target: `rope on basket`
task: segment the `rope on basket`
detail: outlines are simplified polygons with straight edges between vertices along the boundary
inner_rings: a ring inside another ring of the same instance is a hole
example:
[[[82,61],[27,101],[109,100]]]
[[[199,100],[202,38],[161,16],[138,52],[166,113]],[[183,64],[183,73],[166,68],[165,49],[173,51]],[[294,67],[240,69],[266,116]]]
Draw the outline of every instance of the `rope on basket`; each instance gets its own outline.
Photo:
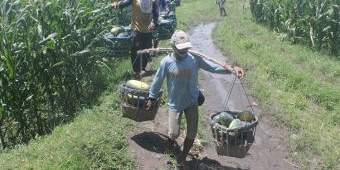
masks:
[[[249,98],[247,94],[244,86],[241,80],[235,75],[232,75],[235,77],[233,77],[231,85],[227,93],[227,96],[225,100],[223,109],[226,110],[231,96],[231,94],[233,90],[236,80],[237,78],[240,83],[242,88],[242,90],[245,95],[247,99],[248,104],[249,102],[249,108],[250,106],[251,110],[255,115],[254,108],[252,107],[253,105],[251,103]]]

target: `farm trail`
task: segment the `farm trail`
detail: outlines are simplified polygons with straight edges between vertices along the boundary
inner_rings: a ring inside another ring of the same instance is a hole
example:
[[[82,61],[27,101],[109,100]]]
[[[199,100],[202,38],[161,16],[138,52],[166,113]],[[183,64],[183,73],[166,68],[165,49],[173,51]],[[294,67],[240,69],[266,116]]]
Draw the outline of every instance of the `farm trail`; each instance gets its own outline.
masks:
[[[221,111],[225,106],[226,97],[233,78],[232,76],[220,75],[201,71],[199,83],[201,88],[204,89],[205,102],[200,109],[200,115],[206,127],[206,131],[208,138],[207,145],[203,147],[203,151],[196,153],[196,157],[192,159],[188,158],[188,164],[191,170],[271,170],[292,170],[297,169],[287,155],[288,152],[283,142],[286,134],[281,130],[271,125],[269,121],[261,114],[261,110],[257,107],[253,107],[259,119],[259,123],[256,130],[255,141],[248,152],[245,158],[237,158],[217,155],[214,142],[210,131],[209,118],[210,111]],[[141,122],[138,129],[128,134],[129,142],[129,149],[133,154],[140,170],[173,170],[177,169],[174,163],[168,154],[164,154],[166,145],[167,135],[167,106],[165,105],[159,108],[157,116],[154,121]],[[193,50],[199,51],[208,56],[221,61],[227,60],[214,44],[211,35],[215,27],[216,23],[203,23],[189,30],[190,39],[194,46]],[[237,80],[233,89],[228,103],[227,108],[231,110],[241,110],[250,105],[256,103],[254,99],[246,95],[246,90],[242,89],[241,81]],[[183,135],[178,138],[177,142],[181,145],[184,139]],[[145,77],[145,81],[151,81],[152,77]]]

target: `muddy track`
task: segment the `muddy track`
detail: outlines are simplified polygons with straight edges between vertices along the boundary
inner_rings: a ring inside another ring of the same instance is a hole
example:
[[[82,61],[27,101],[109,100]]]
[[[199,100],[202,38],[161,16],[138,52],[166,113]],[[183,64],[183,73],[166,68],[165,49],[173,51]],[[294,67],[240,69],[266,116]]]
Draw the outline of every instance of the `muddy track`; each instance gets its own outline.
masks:
[[[201,108],[201,117],[204,121],[206,126],[208,138],[208,145],[203,147],[203,151],[197,153],[195,158],[192,159],[188,158],[190,169],[195,170],[231,170],[236,169],[241,170],[245,169],[258,170],[289,170],[298,169],[289,160],[286,148],[283,142],[284,134],[280,129],[273,127],[267,119],[262,115],[260,110],[256,107],[253,108],[259,118],[259,124],[256,130],[255,141],[248,152],[245,158],[236,158],[225,156],[221,156],[217,155],[210,130],[209,121],[209,113],[212,111],[220,111],[226,108],[232,110],[241,110],[257,103],[250,96],[246,95],[246,91],[241,84],[241,81],[236,81],[227,106],[226,103],[226,97],[232,81],[233,76],[227,75],[218,75],[202,71],[200,75],[200,86],[204,91],[206,99],[204,104]],[[161,170],[166,169],[168,170],[177,169],[172,160],[168,154],[164,154],[165,150],[167,135],[167,110],[166,106],[162,106],[159,110],[155,120],[140,123],[138,129],[130,132],[128,136],[129,140],[129,149],[133,154],[140,170]],[[189,30],[190,38],[195,50],[221,61],[228,60],[213,43],[211,35],[215,27],[216,23],[203,23]],[[179,137],[177,141],[181,146],[184,137]],[[152,77],[144,77],[145,82],[151,81]]]

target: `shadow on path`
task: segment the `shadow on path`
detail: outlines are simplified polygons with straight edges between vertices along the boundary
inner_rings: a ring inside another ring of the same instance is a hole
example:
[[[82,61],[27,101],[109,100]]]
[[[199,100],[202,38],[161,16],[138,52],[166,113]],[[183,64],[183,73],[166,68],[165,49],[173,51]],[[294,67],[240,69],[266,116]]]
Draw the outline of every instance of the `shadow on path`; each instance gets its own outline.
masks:
[[[226,166],[224,166],[219,162],[213,159],[207,158],[209,157],[205,157],[201,159],[193,159],[187,162],[188,166],[190,170],[247,170],[249,169],[237,168]]]
[[[166,153],[167,151],[167,142],[168,138],[166,135],[156,132],[144,132],[131,137],[131,139],[141,147],[146,150],[157,153],[162,154]],[[191,170],[247,170],[245,169],[240,168],[236,168],[220,165],[222,164],[213,159],[207,158],[209,157],[206,157],[202,158],[193,158],[186,163],[190,169]],[[176,154],[172,155],[173,156],[179,156],[177,151]]]
[[[157,153],[165,153],[167,144],[168,137],[166,135],[156,132],[144,132],[131,137],[131,139],[135,142],[141,147],[146,150]]]

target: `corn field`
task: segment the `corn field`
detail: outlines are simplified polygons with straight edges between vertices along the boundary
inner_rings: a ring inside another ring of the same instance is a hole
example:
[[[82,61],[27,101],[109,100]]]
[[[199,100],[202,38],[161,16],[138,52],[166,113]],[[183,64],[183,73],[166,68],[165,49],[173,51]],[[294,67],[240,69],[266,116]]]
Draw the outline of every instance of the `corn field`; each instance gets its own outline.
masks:
[[[95,102],[99,95],[105,88],[105,78],[101,70],[106,61],[102,59],[106,49],[101,46],[101,36],[115,24],[121,24],[127,17],[121,13],[112,11],[109,4],[113,1],[85,0],[2,0],[0,4],[0,98],[0,148],[7,148],[20,143],[25,143],[38,136],[50,133],[53,128],[61,123],[73,120],[76,111],[85,106],[89,106]]]
[[[294,43],[301,43],[310,46],[319,51],[325,51],[332,55],[339,57],[340,51],[340,0],[250,0],[251,12],[254,19],[258,22],[266,25],[281,35],[283,40],[287,39]]]

